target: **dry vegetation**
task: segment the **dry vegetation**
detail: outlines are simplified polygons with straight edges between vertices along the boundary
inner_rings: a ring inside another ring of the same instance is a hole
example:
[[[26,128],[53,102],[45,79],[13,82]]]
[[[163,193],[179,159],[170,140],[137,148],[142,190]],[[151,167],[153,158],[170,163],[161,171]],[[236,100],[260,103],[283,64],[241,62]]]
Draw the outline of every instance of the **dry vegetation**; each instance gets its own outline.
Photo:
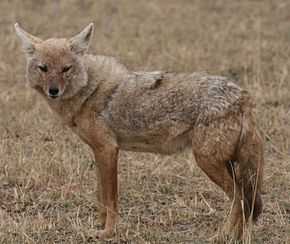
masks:
[[[91,49],[92,53],[118,56],[130,69],[153,70],[194,71],[207,70],[210,74],[227,75],[251,91],[257,102],[258,122],[266,138],[265,156],[266,160],[263,197],[265,204],[264,212],[251,238],[251,243],[290,243],[290,42],[290,2],[286,0],[244,1],[218,0],[214,1],[166,0],[157,1],[115,0],[83,1],[79,0],[57,1],[13,1],[3,0],[0,4],[0,55],[0,243],[96,243],[90,232],[98,227],[97,217],[96,184],[93,158],[89,149],[67,130],[61,126],[43,101],[32,91],[26,87],[24,76],[24,58],[13,29],[13,23],[17,21],[33,33],[44,38],[55,36],[70,36],[92,21],[97,25]],[[122,152],[119,166],[120,190],[120,217],[117,236],[107,243],[206,243],[206,239],[215,233],[230,204],[225,195],[207,179],[193,162],[189,152],[172,157],[161,157],[157,155]]]

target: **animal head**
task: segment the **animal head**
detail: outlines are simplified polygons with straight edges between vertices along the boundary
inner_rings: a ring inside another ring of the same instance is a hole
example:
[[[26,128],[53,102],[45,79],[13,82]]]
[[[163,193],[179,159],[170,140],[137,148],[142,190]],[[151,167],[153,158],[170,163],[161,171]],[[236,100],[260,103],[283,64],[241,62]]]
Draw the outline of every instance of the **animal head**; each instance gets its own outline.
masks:
[[[16,23],[15,26],[16,33],[21,41],[23,50],[26,55],[27,61],[27,65],[26,76],[30,86],[40,91],[50,98],[55,99],[66,99],[71,97],[78,93],[81,89],[87,85],[88,80],[87,71],[83,60],[83,55],[87,52],[93,33],[94,27],[93,22],[84,28],[80,33],[69,39],[55,38],[43,40],[30,34],[25,31]]]

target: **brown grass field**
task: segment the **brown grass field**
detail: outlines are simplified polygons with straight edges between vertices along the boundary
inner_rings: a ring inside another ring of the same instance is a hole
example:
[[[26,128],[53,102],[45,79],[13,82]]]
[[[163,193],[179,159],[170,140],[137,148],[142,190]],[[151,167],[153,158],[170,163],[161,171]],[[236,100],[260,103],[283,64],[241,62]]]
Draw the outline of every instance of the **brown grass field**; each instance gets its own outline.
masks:
[[[113,0],[84,1],[78,0],[56,1],[14,1],[2,0],[0,4],[0,197],[0,243],[100,243],[91,234],[93,230],[99,227],[96,194],[97,190],[95,168],[91,151],[79,139],[61,125],[42,99],[25,85],[25,59],[12,27],[16,21],[29,31],[44,38],[55,36],[72,36],[90,22],[95,22],[95,34],[90,51],[92,53],[119,57],[132,70],[207,71],[211,74],[229,76],[251,92],[256,101],[258,123],[265,136],[265,172],[263,192],[264,211],[252,233],[244,243],[269,243],[278,244],[290,243],[290,45],[290,2],[286,0],[242,1],[218,0],[214,1],[206,0],[151,0],[147,1],[125,0],[121,1]],[[189,243],[209,243],[205,241],[216,232],[223,221],[230,204],[224,193],[211,182],[207,178],[195,164],[189,151],[172,157],[163,157],[153,154],[121,152],[119,167],[120,191],[120,217],[116,237],[104,243]]]

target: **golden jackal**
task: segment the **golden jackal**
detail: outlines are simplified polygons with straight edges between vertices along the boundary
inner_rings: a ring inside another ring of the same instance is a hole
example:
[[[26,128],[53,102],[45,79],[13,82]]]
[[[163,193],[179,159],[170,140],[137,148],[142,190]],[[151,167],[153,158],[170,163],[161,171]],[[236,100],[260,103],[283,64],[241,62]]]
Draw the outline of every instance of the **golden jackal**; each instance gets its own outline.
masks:
[[[226,78],[197,73],[179,74],[164,72],[131,72],[114,58],[110,57],[89,55],[87,52],[93,32],[93,24],[88,25],[83,31],[70,39],[49,39],[44,41],[25,32],[19,25],[14,24],[27,58],[27,79],[32,88],[38,91],[63,122],[93,149],[99,175],[98,179],[100,184],[99,199],[102,204],[101,217],[104,229],[95,234],[100,238],[106,238],[113,235],[117,219],[117,194],[118,190],[117,173],[118,149],[125,150],[171,154],[191,146],[197,163],[213,182],[220,186],[233,202],[232,208],[222,233],[231,238],[238,239],[242,236],[245,224],[251,219],[256,220],[262,210],[260,191],[262,180],[263,158],[263,144],[255,123],[252,100],[248,93]]]

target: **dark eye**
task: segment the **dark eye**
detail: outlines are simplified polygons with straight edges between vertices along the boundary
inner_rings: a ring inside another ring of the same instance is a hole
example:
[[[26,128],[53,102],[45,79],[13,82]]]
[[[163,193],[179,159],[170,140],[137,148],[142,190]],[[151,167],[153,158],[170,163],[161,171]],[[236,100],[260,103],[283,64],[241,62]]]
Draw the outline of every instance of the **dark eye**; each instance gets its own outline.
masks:
[[[48,70],[48,68],[46,64],[40,64],[42,65],[38,65],[38,68],[43,72],[47,72]]]
[[[64,73],[69,71],[72,67],[72,65],[68,65],[64,67],[63,68],[62,72]]]

